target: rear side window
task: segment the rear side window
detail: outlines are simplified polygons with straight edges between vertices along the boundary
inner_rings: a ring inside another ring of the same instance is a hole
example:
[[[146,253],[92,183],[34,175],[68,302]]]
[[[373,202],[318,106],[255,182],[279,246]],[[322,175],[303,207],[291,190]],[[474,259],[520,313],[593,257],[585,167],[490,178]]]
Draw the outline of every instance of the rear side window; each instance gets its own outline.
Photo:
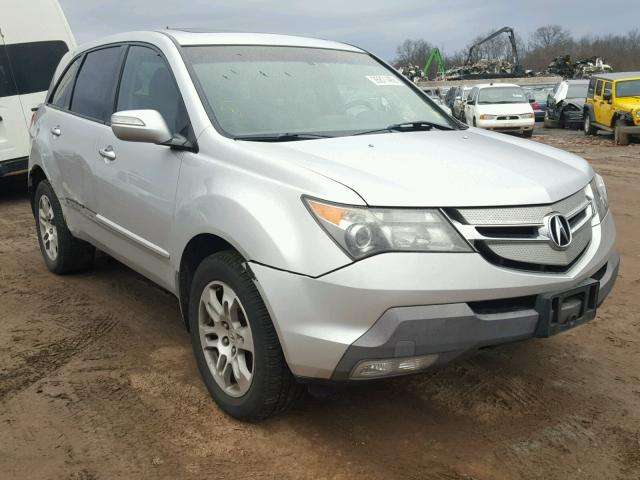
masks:
[[[603,80],[598,80],[597,82],[595,95],[599,97],[602,96],[603,88]]]
[[[4,46],[0,46],[0,97],[5,97],[17,95],[17,90],[11,71],[9,64],[8,58],[6,54],[6,50]]]
[[[187,113],[176,83],[167,64],[159,53],[150,48],[138,46],[131,46],[128,52],[119,90],[117,105],[117,111],[143,109],[151,109],[160,112],[172,133],[178,133],[187,138],[189,123]]]
[[[70,103],[75,77],[80,64],[80,58],[77,58],[70,66],[59,81],[56,89],[51,100],[51,103],[56,106],[63,109],[68,109]]]
[[[75,84],[70,110],[75,113],[106,123],[110,121],[110,117],[113,112],[115,86],[118,78],[121,54],[121,46],[92,51],[86,54]]]
[[[6,55],[9,62],[18,93],[22,95],[48,90],[54,73],[61,58],[69,49],[64,41],[45,41],[41,42],[34,42],[5,45]]]
[[[589,82],[588,90],[587,95],[589,98],[593,98],[595,90],[596,81],[596,77],[592,77]]]

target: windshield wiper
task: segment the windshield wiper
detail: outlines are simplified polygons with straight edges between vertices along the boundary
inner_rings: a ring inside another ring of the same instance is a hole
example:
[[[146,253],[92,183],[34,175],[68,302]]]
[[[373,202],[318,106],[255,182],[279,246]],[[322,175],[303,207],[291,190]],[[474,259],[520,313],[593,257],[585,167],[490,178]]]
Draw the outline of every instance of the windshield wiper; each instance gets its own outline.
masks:
[[[441,130],[452,130],[455,128],[445,125],[428,121],[415,121],[411,122],[404,122],[390,125],[384,128],[355,133],[354,135],[361,135],[385,132],[398,131],[402,132],[415,131],[428,131],[434,128]]]
[[[280,133],[278,134],[266,135],[262,134],[252,135],[242,135],[234,137],[234,140],[258,141],[261,142],[280,142],[304,140],[327,138],[335,138],[331,135],[308,133]]]

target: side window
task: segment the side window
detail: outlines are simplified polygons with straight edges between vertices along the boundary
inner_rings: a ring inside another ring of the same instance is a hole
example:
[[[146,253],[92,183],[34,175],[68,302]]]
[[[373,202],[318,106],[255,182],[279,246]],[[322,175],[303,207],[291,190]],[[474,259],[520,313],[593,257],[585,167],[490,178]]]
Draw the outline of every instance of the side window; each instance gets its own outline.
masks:
[[[21,95],[44,91],[48,90],[55,70],[61,58],[68,50],[67,44],[62,41],[41,41],[6,45],[6,56],[10,63],[12,72],[18,92]]]
[[[9,64],[8,58],[6,54],[6,50],[4,46],[0,45],[0,97],[5,97],[17,95],[17,91],[15,83],[10,69]]]
[[[59,81],[52,97],[50,103],[65,110],[69,108],[74,82],[80,63],[80,58],[77,58],[68,68]]]
[[[116,111],[143,109],[151,109],[160,112],[172,133],[188,137],[189,121],[183,101],[169,67],[160,54],[150,48],[138,46],[131,46],[128,52],[122,76],[117,103]]]
[[[119,71],[121,47],[110,47],[87,53],[77,78],[70,109],[76,113],[105,123],[109,122],[113,109],[115,88]]]
[[[607,94],[607,92],[610,96],[612,93],[612,82],[608,81],[604,83],[604,94]]]
[[[595,90],[596,81],[596,77],[592,77],[589,82],[588,91],[588,95],[587,93],[588,98],[593,98]]]
[[[595,94],[597,97],[601,97],[602,96],[603,88],[603,80],[598,80],[596,86],[596,90]]]

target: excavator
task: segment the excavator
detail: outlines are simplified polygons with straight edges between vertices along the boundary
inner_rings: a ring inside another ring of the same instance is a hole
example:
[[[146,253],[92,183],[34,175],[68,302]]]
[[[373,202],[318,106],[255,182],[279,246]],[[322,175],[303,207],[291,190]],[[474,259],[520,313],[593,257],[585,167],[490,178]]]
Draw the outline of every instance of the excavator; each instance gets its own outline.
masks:
[[[437,69],[436,80],[445,80],[445,65],[444,60],[438,48],[433,48],[430,53],[429,57],[426,61],[425,66],[423,70],[424,77],[428,79],[428,72],[431,65],[434,60],[436,61]]]

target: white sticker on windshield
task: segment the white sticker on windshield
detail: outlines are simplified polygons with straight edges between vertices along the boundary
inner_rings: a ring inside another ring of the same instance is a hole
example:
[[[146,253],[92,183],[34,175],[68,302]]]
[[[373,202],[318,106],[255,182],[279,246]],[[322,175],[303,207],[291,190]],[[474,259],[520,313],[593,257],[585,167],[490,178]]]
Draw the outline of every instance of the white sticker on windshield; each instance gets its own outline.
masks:
[[[367,75],[366,78],[373,83],[378,86],[395,86],[402,85],[402,83],[397,77],[390,75]]]

